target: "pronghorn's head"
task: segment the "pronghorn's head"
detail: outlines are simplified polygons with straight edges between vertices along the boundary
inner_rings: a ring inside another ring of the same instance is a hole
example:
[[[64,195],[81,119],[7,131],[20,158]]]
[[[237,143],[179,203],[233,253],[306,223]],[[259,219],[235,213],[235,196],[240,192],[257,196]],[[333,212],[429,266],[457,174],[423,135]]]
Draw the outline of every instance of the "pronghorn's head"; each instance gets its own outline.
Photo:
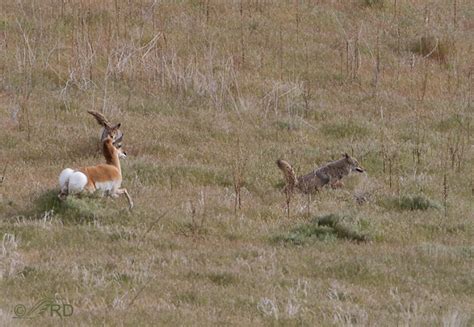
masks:
[[[89,110],[88,113],[91,114],[102,127],[100,134],[100,139],[103,143],[108,136],[112,137],[113,141],[115,147],[118,148],[122,146],[123,133],[120,129],[121,123],[116,124],[112,124],[106,119],[104,115],[98,112]]]
[[[118,153],[119,158],[123,159],[127,157],[127,155],[125,151],[123,151],[122,145],[121,143],[117,145],[116,145],[115,142],[112,143],[116,149]]]
[[[121,159],[126,158],[127,156],[126,152],[122,149],[122,144],[116,144],[116,141],[114,141],[113,135],[107,135],[104,140],[103,143],[103,153],[105,157],[107,162],[111,161],[115,156]]]
[[[344,155],[344,158],[349,165],[351,170],[351,172],[358,172],[362,173],[365,172],[365,169],[361,167],[359,163],[356,158],[349,156],[346,152]]]

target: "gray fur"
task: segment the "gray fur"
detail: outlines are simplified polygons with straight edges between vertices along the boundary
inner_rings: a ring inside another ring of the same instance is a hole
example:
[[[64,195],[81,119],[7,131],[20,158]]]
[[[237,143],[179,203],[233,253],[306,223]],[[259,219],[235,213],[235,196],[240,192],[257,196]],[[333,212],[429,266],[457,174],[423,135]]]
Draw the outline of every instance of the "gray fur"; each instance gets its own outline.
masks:
[[[311,194],[316,192],[326,185],[329,184],[334,187],[339,183],[342,178],[348,175],[353,171],[364,172],[364,169],[361,167],[356,159],[351,157],[347,154],[344,154],[343,158],[329,163],[307,174],[297,178],[292,168],[286,161],[280,160],[277,162],[279,167],[284,173],[287,185],[291,185],[290,188],[295,189],[302,193]],[[295,177],[297,182],[294,183]]]

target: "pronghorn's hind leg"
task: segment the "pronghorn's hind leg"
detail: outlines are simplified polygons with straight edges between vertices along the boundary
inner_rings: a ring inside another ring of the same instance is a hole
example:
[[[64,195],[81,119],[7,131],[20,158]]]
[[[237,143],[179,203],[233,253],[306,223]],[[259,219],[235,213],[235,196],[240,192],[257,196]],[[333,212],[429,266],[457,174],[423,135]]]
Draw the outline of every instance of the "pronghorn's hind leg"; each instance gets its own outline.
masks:
[[[61,192],[57,195],[60,200],[64,200],[67,196],[69,193],[69,182],[71,175],[75,172],[71,169],[69,168],[65,168],[61,173],[59,177],[60,191]]]
[[[119,196],[120,195],[124,194],[127,198],[129,204],[129,208],[130,210],[132,209],[134,205],[133,201],[128,192],[125,188],[119,188],[118,190],[117,188],[115,192],[110,195],[115,198]]]
[[[59,200],[65,200],[68,195],[68,187],[69,181],[66,181],[64,185],[65,186],[62,186],[58,195]]]
[[[59,200],[63,201],[64,200],[66,199],[68,195],[67,190],[65,191],[61,190],[59,194],[58,192],[58,196]]]

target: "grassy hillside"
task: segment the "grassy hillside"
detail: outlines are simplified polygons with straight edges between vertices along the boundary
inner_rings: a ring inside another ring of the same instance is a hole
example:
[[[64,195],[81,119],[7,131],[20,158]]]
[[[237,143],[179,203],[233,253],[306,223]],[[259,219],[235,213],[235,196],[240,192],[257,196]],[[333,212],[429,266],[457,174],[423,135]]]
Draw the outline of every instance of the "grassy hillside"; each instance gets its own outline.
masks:
[[[20,303],[29,308],[45,296],[73,306],[74,314],[61,320],[66,325],[290,325],[385,325],[468,326],[474,324],[474,125],[473,89],[474,5],[468,0],[437,1],[405,0],[299,1],[113,1],[5,0],[0,7],[0,325],[57,325],[61,319],[46,315],[27,320],[14,319],[14,307]],[[58,202],[58,175],[63,168],[97,164],[103,161],[98,144],[99,127],[86,110],[101,111],[114,122],[121,122],[128,159],[123,160],[124,185],[137,206],[129,213],[126,200],[85,196]],[[283,157],[301,174],[340,157],[344,151],[356,157],[368,173],[349,176],[343,189],[327,189],[311,197],[295,195],[287,217],[282,175],[274,161]]]

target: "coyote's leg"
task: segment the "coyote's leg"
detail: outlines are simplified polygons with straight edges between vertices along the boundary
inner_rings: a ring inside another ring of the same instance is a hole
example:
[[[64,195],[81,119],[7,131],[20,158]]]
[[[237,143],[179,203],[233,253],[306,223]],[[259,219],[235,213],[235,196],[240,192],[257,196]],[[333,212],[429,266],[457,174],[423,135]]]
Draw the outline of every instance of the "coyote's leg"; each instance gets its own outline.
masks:
[[[68,187],[69,181],[67,181],[62,186],[59,195],[58,193],[58,198],[61,200],[65,200],[68,195]]]
[[[334,189],[338,188],[342,188],[344,187],[344,183],[340,180],[336,180],[332,182],[331,183],[331,187]]]
[[[134,206],[133,201],[128,192],[125,188],[117,189],[115,193],[110,196],[115,197],[117,197],[122,194],[124,194],[127,198],[129,205],[129,207],[130,211],[133,207]]]
[[[316,175],[319,179],[318,183],[319,188],[321,188],[325,185],[329,183],[331,183],[331,176],[324,172],[318,170],[317,172],[316,170]]]

